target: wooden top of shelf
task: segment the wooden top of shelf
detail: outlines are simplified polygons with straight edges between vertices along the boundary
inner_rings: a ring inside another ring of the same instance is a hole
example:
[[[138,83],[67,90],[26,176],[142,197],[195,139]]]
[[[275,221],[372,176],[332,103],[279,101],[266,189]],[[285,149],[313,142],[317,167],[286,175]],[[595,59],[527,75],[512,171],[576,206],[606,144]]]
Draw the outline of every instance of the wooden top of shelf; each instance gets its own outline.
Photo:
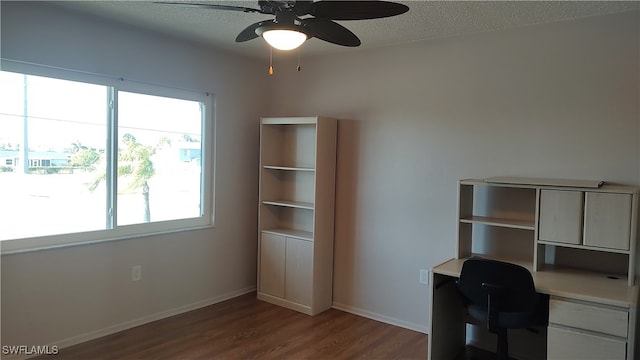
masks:
[[[558,179],[507,177],[493,177],[484,179],[463,179],[458,182],[462,185],[479,185],[533,189],[541,188],[545,189],[574,190],[602,192],[625,193],[640,193],[640,187],[608,183],[598,180],[580,180]]]
[[[283,200],[263,200],[262,203],[266,205],[271,205],[285,207],[295,208],[308,209],[313,210],[314,208],[314,203]]]
[[[313,233],[311,232],[300,230],[290,229],[278,228],[276,229],[263,229],[262,232],[264,233],[268,233],[276,235],[280,235],[290,237],[296,238],[309,241],[313,241]]]
[[[318,117],[266,117],[261,119],[261,123],[265,125],[281,125],[302,124],[316,124]]]
[[[566,187],[579,188],[599,188],[605,183],[600,180],[584,180],[562,179],[533,178],[500,176],[498,177],[485,178],[483,182],[502,184],[528,185],[539,186]]]
[[[500,227],[519,229],[528,230],[535,230],[535,224],[533,220],[529,221],[525,220],[505,219],[501,218],[478,216],[473,216],[460,219],[460,222],[466,223],[477,224],[482,224]]]
[[[266,169],[274,170],[295,171],[301,171],[314,172],[316,168],[310,167],[305,167],[289,166],[269,165],[264,165],[263,168]]]
[[[546,266],[541,270],[533,272],[533,267],[531,262],[509,259],[495,259],[497,260],[506,261],[520,265],[528,269],[532,274],[538,292],[556,296],[594,302],[627,308],[634,306],[638,291],[638,286],[627,286],[627,277],[618,275],[614,278],[610,278],[608,274],[561,267]],[[459,277],[466,257],[462,259],[452,259],[433,268],[433,273],[455,277]],[[487,257],[485,254],[476,256]]]

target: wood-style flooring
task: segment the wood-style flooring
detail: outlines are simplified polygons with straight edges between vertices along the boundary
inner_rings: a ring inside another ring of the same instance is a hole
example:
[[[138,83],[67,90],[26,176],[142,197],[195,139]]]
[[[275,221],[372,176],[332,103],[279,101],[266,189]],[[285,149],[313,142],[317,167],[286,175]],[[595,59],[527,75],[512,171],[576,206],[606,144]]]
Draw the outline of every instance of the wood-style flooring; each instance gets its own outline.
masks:
[[[57,356],[44,356],[37,359],[68,359],[89,360],[124,359],[128,360],[157,359],[384,359],[427,359],[427,335],[337,310],[331,309],[313,317],[257,300],[254,292],[200,309],[157,321],[60,350]]]

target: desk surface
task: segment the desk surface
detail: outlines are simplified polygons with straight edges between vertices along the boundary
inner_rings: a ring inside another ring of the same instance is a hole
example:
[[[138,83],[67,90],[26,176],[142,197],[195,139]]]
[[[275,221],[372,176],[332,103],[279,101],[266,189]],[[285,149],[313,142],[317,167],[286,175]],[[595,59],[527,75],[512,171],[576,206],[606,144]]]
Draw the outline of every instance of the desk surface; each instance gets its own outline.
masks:
[[[558,296],[627,308],[634,307],[637,298],[638,286],[628,287],[626,278],[614,279],[609,278],[606,274],[573,269],[548,267],[541,271],[532,272],[532,263],[509,261],[527,268],[532,274],[537,292]],[[433,268],[433,273],[455,277],[459,277],[465,259],[452,259]]]

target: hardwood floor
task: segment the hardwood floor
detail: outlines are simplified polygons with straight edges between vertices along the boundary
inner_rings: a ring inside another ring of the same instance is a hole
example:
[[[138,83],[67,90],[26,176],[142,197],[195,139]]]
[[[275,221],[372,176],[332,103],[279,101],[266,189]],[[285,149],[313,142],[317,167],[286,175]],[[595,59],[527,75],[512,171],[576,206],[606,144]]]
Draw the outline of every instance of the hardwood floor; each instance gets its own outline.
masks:
[[[353,359],[357,358],[378,359],[427,359],[427,335],[337,310],[331,309],[313,317],[257,300],[252,293],[197,310],[175,316],[60,350],[57,356],[44,356],[37,359],[96,359],[125,359],[129,360],[156,359]]]

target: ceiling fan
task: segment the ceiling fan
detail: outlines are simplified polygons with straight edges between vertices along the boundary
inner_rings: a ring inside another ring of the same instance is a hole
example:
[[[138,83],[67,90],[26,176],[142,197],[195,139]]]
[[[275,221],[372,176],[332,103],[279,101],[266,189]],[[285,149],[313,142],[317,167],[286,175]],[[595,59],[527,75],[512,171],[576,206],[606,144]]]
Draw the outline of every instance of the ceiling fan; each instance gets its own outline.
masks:
[[[160,4],[193,6],[217,10],[225,10],[275,15],[275,18],[261,21],[250,25],[240,32],[236,38],[235,42],[244,42],[261,36],[274,48],[282,50],[291,50],[300,46],[308,39],[314,37],[335,44],[350,47],[358,47],[361,43],[360,39],[352,32],[333,20],[361,20],[382,18],[394,16],[407,12],[409,8],[405,5],[386,1],[346,1],[324,0],[317,1],[301,0],[296,1],[258,0],[258,8],[203,3],[181,2],[156,2]]]

